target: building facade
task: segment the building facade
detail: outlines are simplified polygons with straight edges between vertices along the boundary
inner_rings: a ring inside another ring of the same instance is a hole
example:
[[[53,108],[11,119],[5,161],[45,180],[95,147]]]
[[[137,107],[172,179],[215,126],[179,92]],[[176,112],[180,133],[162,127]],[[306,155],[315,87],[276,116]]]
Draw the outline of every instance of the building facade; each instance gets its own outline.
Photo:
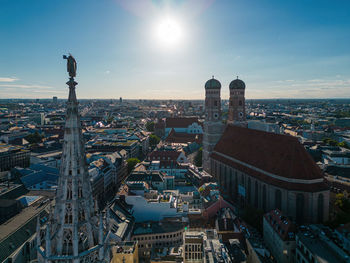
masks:
[[[0,172],[4,171],[8,171],[17,166],[22,167],[24,168],[29,166],[30,164],[30,151],[24,149],[24,148],[17,146],[13,146],[5,144],[0,144]]]
[[[203,262],[204,250],[204,233],[202,232],[185,232],[184,235],[184,261],[185,263],[190,262]]]
[[[329,206],[329,190],[321,171],[312,158],[295,137],[254,130],[234,125],[228,125],[224,133],[212,152],[210,159],[212,174],[220,184],[222,193],[242,207],[249,205],[266,212],[278,208],[286,215],[301,223],[322,222],[328,220]]]
[[[263,236],[266,246],[268,247],[276,261],[280,263],[295,263],[295,249],[296,245],[295,238],[295,233],[296,229],[293,223],[286,217],[277,209],[275,209],[265,214],[263,218]]]
[[[129,241],[127,242],[119,242],[114,246],[112,246],[112,258],[110,262],[111,263],[139,263],[138,248],[138,246],[137,241]]]
[[[278,208],[286,215],[301,223],[322,222],[328,220],[329,206],[329,189],[325,182],[321,171],[311,157],[297,139],[291,136],[283,135],[247,128],[245,106],[245,83],[238,78],[232,81],[229,86],[230,92],[228,123],[224,128],[221,118],[220,82],[213,78],[205,83],[206,96],[205,101],[205,115],[203,145],[203,169],[213,175],[219,183],[222,194],[242,207],[249,205],[266,212]]]
[[[156,222],[148,221],[150,222],[136,223],[133,231],[131,239],[138,242],[139,257],[147,261],[151,257],[151,253],[152,249],[157,248],[162,248],[174,246],[181,246],[183,241],[184,224],[180,222],[168,222],[162,221]]]
[[[245,83],[237,77],[238,78],[234,80],[230,83],[229,88],[230,94],[229,103],[228,120],[227,122],[231,124],[244,124],[246,120],[245,101]]]
[[[222,134],[224,126],[222,122],[221,107],[221,94],[220,96],[221,88],[221,84],[217,79],[212,78],[205,83],[205,120],[204,124],[203,147],[203,156],[202,158],[203,168],[206,172],[210,172],[210,162],[209,157],[216,144],[219,140]]]

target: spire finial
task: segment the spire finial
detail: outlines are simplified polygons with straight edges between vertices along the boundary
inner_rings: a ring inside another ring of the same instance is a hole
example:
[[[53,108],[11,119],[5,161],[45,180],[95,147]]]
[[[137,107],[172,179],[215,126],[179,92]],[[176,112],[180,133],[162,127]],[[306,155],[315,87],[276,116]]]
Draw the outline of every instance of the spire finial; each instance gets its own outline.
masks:
[[[63,54],[63,59],[66,59],[67,61],[67,71],[69,74],[70,78],[72,78],[76,77],[76,73],[77,65],[75,58],[69,53],[69,55],[68,56],[64,55]]]
[[[237,80],[239,78],[237,75]]]
[[[214,75],[212,75],[212,79],[214,79]]]

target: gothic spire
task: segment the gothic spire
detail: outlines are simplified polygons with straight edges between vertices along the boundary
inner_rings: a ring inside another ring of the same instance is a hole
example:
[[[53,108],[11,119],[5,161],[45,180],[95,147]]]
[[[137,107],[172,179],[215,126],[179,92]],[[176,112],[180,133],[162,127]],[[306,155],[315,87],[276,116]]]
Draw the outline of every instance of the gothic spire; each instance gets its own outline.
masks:
[[[58,186],[56,193],[54,214],[52,220],[47,224],[45,239],[45,248],[39,249],[39,262],[47,262],[52,259],[56,259],[68,260],[65,262],[103,262],[104,254],[103,225],[102,217],[98,215],[98,211],[94,206],[92,191],[86,160],[84,144],[78,108],[78,103],[75,91],[75,87],[78,83],[74,81],[76,66],[75,60],[71,55],[67,57],[67,69],[71,79],[66,83],[69,87],[69,93],[67,105],[65,129]],[[91,249],[97,246],[98,249]]]

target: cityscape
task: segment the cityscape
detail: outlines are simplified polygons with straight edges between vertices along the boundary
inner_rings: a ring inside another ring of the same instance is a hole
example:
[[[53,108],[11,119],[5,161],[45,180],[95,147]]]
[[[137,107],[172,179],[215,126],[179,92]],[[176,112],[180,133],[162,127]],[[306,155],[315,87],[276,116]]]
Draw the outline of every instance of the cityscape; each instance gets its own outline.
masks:
[[[23,2],[15,0],[0,2],[0,31],[5,38],[0,55],[0,263],[93,263],[182,263],[350,263],[350,75],[344,68],[349,65],[350,50],[344,43],[319,41],[322,34],[327,39],[336,34],[344,40],[350,40],[349,4],[323,1],[315,8],[316,3],[277,3],[271,0],[263,4],[258,2],[206,0],[200,1],[152,1],[130,0],[47,3],[43,0]],[[246,51],[256,54],[272,44],[266,39],[257,45],[260,29],[276,41],[271,48],[277,52],[270,59],[262,55],[247,57]],[[297,39],[290,43],[286,35],[302,37],[306,29],[311,35],[302,45]],[[214,28],[216,32],[201,46],[201,32],[208,35]],[[213,39],[228,32],[236,32],[236,37],[228,36],[216,43]],[[115,39],[110,34],[112,21],[119,24]],[[14,11],[24,15],[16,22],[10,19]],[[204,56],[210,45],[216,46],[205,60],[196,55]],[[281,21],[279,25],[269,18],[274,14]],[[30,35],[27,42],[18,41],[23,35]],[[315,48],[306,52],[303,48],[313,44]],[[243,11],[247,13],[248,20],[241,21]],[[293,26],[285,25],[296,15]],[[272,32],[283,32],[275,40]],[[229,61],[217,64],[216,57]],[[247,31],[237,29],[239,25],[247,27]],[[75,30],[86,22],[86,28]],[[334,18],[326,22],[321,17]],[[304,51],[293,49],[301,45]],[[226,40],[232,47],[221,44]],[[150,23],[152,33],[146,30]],[[139,27],[145,30],[145,34],[139,32]],[[256,22],[247,21],[255,16]],[[335,51],[324,52],[327,47]],[[14,60],[4,61],[12,55]],[[216,16],[218,21],[208,19]]]

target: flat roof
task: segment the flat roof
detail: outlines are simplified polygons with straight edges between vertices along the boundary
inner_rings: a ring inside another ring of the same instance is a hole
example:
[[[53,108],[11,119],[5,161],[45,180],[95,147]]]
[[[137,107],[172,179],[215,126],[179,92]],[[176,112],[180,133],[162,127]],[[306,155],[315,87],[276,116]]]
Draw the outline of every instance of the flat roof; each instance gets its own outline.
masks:
[[[35,217],[43,211],[50,203],[50,202],[43,203],[41,206],[41,203],[47,198],[42,196],[41,200],[39,200],[33,204],[33,205],[23,209],[21,212],[0,225],[0,242],[1,242],[8,236],[14,232],[29,221],[34,217]]]

